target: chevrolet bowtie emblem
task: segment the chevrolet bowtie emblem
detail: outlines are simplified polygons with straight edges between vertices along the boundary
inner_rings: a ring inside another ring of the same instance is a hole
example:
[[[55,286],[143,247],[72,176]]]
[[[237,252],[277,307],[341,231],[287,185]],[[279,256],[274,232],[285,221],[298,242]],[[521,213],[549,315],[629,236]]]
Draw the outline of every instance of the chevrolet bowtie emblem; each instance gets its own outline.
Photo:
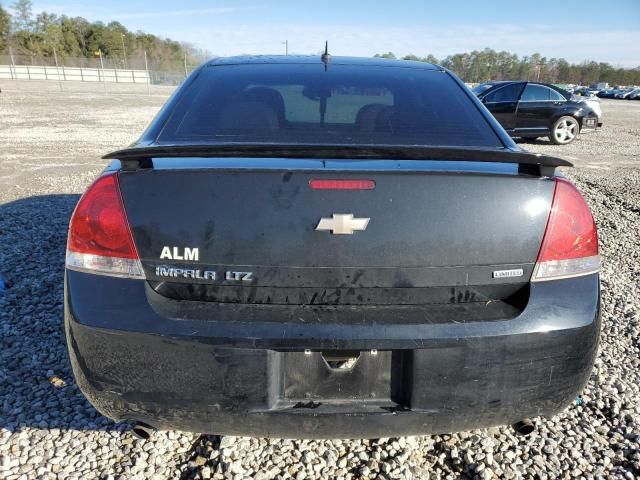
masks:
[[[317,231],[331,231],[332,234],[349,235],[353,234],[356,231],[364,231],[369,223],[370,218],[354,218],[354,214],[332,214],[332,218],[321,218],[315,229]]]

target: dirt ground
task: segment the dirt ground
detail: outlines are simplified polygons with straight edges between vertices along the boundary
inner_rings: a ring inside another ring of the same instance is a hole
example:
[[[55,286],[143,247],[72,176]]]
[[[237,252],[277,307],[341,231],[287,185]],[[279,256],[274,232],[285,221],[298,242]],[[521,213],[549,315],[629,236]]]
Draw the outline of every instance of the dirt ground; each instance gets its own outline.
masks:
[[[110,84],[106,93],[100,84],[63,83],[64,92],[60,92],[58,82],[36,81],[0,81],[0,146],[0,202],[33,194],[51,191],[70,193],[81,192],[86,185],[107,163],[101,156],[119,147],[125,146],[137,138],[165,101],[174,88],[153,86],[148,95],[146,86]]]

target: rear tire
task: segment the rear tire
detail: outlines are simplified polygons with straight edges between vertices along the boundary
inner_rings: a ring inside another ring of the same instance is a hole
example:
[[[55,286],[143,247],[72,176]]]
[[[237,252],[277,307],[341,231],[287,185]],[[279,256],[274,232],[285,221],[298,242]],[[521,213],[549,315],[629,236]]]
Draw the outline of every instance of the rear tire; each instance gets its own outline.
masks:
[[[565,145],[571,143],[578,135],[580,130],[580,126],[577,120],[571,116],[562,116],[554,123],[551,130],[551,134],[549,137],[551,142],[557,145]]]

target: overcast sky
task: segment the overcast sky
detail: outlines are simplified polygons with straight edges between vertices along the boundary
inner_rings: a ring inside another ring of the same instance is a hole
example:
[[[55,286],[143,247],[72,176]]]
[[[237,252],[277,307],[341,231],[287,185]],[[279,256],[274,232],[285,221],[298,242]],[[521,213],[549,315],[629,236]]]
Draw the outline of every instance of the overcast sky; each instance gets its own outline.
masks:
[[[391,51],[400,56],[411,53],[421,56],[431,53],[440,58],[450,54],[488,47],[524,55],[538,52],[547,57],[563,57],[572,62],[579,62],[588,59],[630,67],[640,66],[640,0],[592,1],[563,0],[559,1],[537,0],[533,2],[509,1],[382,1],[372,2],[341,0],[259,2],[186,0],[182,1],[112,0],[104,3],[52,0],[34,2],[34,12],[46,11],[108,22],[116,19],[132,31],[139,30],[191,43],[216,55],[284,53],[284,39],[288,40],[290,53],[319,53],[327,38],[333,55],[371,56],[376,53]]]

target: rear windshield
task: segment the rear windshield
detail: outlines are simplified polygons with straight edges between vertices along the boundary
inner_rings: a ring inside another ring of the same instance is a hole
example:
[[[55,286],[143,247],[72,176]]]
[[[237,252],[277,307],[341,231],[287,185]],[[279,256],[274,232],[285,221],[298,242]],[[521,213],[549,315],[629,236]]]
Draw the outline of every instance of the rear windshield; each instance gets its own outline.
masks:
[[[452,146],[502,147],[502,143],[479,111],[459,85],[447,74],[436,70],[396,67],[380,67],[340,65],[329,65],[325,72],[324,64],[247,64],[205,67],[187,90],[183,92],[157,139],[160,144],[171,143],[321,145]]]

